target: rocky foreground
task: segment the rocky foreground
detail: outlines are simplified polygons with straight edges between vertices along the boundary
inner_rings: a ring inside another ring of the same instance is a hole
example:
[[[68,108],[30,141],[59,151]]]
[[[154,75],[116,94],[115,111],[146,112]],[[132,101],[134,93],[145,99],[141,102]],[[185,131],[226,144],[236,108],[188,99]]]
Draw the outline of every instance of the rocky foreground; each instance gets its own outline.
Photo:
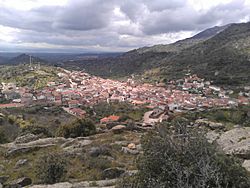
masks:
[[[127,130],[125,127],[119,126],[109,131],[92,136],[87,137],[69,138],[58,137],[52,138],[42,138],[36,135],[29,134],[19,137],[13,142],[0,145],[0,188],[3,184],[8,188],[20,187],[43,188],[67,188],[90,187],[114,187],[121,177],[131,175],[136,173],[135,160],[142,151],[140,143],[140,139],[144,132]],[[233,126],[229,129],[225,127],[222,123],[212,122],[205,119],[198,119],[188,127],[194,127],[205,128],[207,132],[206,136],[209,141],[218,145],[226,154],[236,156],[242,161],[242,165],[250,172],[250,127],[244,127],[237,125]],[[38,157],[45,153],[53,153],[60,152],[70,163],[68,171],[68,175],[64,182],[51,185],[41,185],[34,175],[34,165]]]

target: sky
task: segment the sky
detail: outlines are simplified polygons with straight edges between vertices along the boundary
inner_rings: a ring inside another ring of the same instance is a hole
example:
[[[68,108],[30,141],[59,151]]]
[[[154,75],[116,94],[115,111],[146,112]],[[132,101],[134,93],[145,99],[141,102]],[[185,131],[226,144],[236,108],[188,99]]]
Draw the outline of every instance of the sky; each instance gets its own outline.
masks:
[[[250,21],[250,0],[0,0],[0,52],[67,52],[71,53],[92,52],[119,52],[131,50],[131,49],[159,44],[168,44],[184,38],[190,37],[203,30],[218,25],[218,26],[230,23],[238,23]]]

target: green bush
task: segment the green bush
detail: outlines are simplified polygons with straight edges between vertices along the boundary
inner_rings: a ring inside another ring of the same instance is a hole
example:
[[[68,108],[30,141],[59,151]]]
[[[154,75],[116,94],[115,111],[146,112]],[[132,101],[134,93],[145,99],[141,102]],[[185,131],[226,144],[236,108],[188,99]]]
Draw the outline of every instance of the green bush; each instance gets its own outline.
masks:
[[[36,163],[35,167],[35,171],[36,177],[41,183],[52,184],[59,182],[63,180],[67,172],[67,163],[64,158],[64,157],[59,154],[47,154],[49,155],[44,155],[40,157]]]
[[[0,144],[3,144],[8,142],[8,140],[3,129],[0,128]]]
[[[145,136],[142,141],[142,145],[144,153],[137,162],[139,172],[135,177],[131,177],[124,179],[119,187],[152,188],[150,187],[177,188],[186,188],[215,187],[222,188],[226,187],[235,188],[246,188],[250,187],[250,179],[245,169],[240,165],[238,161],[231,157],[229,157],[217,150],[216,146],[208,143],[204,136],[199,133],[187,131],[181,126],[183,128],[177,129],[177,133],[171,133],[163,132],[163,128],[159,133],[151,133]]]
[[[57,132],[57,136],[61,136],[67,138],[72,138],[88,136],[93,134],[96,132],[96,128],[94,124],[91,120],[85,119],[79,119],[69,124],[62,125],[58,130]]]
[[[48,129],[48,128],[37,125],[31,125],[27,126],[21,129],[21,134],[25,134],[30,133],[36,135],[41,135],[45,137],[51,137],[52,135]]]

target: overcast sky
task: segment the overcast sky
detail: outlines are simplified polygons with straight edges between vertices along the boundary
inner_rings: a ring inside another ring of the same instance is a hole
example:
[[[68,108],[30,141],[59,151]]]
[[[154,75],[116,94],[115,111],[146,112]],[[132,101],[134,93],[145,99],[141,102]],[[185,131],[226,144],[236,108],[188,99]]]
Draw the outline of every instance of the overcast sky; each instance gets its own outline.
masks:
[[[235,22],[245,22],[250,21],[250,0],[0,0],[0,51],[37,52],[76,52],[99,51],[107,52],[110,51],[125,51],[144,46],[148,46],[156,44],[165,44],[173,42],[177,40],[189,37],[204,29],[218,25],[223,25]]]

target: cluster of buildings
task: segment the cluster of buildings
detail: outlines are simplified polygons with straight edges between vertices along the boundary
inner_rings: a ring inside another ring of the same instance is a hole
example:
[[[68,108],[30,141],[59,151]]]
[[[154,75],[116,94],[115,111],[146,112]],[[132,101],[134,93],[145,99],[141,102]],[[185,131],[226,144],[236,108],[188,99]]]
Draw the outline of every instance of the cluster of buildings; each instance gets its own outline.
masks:
[[[70,71],[62,69],[58,75],[61,81],[59,82],[49,82],[46,87],[41,90],[35,90],[25,87],[18,87],[13,83],[2,83],[0,87],[0,97],[10,101],[10,103],[0,107],[11,107],[15,104],[26,106],[38,104],[49,104],[63,106],[66,111],[76,116],[83,117],[87,113],[79,107],[81,106],[92,106],[101,102],[128,102],[137,105],[145,105],[149,108],[154,108],[167,105],[170,110],[188,110],[200,108],[219,107],[225,107],[235,105],[242,103],[246,104],[249,103],[249,97],[240,96],[240,99],[232,99],[227,96],[231,91],[225,91],[218,87],[212,86],[210,82],[207,82],[195,75],[189,75],[183,79],[175,81],[171,81],[166,87],[159,87],[148,84],[137,84],[131,78],[124,82],[92,76],[84,72],[78,71]]]

